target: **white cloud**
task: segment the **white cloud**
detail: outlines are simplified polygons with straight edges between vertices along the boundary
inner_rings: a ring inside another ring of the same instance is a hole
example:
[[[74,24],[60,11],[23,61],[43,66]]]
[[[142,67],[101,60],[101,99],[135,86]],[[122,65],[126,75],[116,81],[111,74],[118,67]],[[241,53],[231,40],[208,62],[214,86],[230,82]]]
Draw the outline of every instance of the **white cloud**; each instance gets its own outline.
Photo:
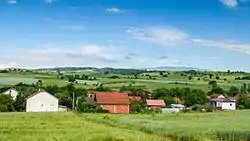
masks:
[[[127,33],[132,36],[132,38],[139,40],[145,41],[157,44],[166,45],[168,45],[172,43],[180,42],[188,38],[189,36],[189,35],[182,31],[178,29],[171,27],[168,28],[164,27],[150,27],[148,28],[143,28],[145,29],[137,28],[130,28],[126,30],[126,34]]]
[[[239,6],[238,5],[238,1],[236,0],[219,0],[220,2],[226,6],[231,8]]]
[[[55,2],[57,0],[44,0],[45,3],[50,4]]]
[[[72,25],[70,26],[64,27],[66,28],[74,30],[83,31],[86,29],[81,25]]]
[[[2,55],[0,58],[0,65],[2,66],[6,66],[6,64],[10,64],[11,62],[15,62],[18,66],[23,67],[44,67],[67,66],[104,66],[106,65],[111,66],[116,64],[123,59],[123,54],[119,52],[116,48],[108,46],[90,45],[86,44],[86,45],[64,47],[60,47],[56,45],[46,45],[45,47],[37,49],[16,49],[11,53],[7,55]]]
[[[113,8],[108,8],[104,10],[107,12],[112,13],[119,14],[124,12],[125,11],[118,8],[112,7]]]
[[[232,51],[242,52],[243,53],[250,54],[250,44],[240,44],[229,42],[217,41],[202,39],[193,39],[192,41],[197,44],[204,46],[212,47],[216,47]]]
[[[17,0],[7,0],[7,3],[10,4],[17,4]]]

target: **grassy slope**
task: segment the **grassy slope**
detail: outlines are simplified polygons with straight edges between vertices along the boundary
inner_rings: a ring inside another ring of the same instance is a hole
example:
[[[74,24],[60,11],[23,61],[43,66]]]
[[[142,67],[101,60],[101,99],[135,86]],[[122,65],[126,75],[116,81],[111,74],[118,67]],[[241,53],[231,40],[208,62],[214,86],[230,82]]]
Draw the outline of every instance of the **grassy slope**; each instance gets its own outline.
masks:
[[[203,113],[205,114],[199,113],[182,114],[164,115],[165,114],[157,115],[127,115],[123,116],[119,115],[108,115],[109,119],[104,119],[97,116],[88,115],[88,119],[96,122],[100,122],[128,129],[132,129],[142,131],[147,133],[151,133],[163,136],[176,136],[181,137],[198,136],[210,138],[212,134],[224,134],[227,136],[235,136],[243,135],[242,140],[243,137],[250,139],[250,124],[247,124],[250,119],[249,114],[250,116],[250,111],[235,111],[237,112],[214,113]]]
[[[165,140],[165,139],[155,135],[151,135],[138,131],[134,130],[122,129],[117,127],[113,127],[107,126],[103,124],[99,124],[86,121],[83,117],[77,115],[72,113],[0,113],[0,140],[3,141],[100,141],[104,140],[109,141],[115,141],[115,139],[124,139],[118,141],[146,141]]]

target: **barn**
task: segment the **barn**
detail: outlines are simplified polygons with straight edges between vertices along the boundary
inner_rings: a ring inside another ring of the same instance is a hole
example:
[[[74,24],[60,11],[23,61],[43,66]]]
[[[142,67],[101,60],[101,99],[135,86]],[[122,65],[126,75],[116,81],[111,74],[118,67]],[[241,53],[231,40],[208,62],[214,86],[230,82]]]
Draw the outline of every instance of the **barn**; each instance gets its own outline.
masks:
[[[94,93],[89,95],[90,98],[92,98],[92,101],[100,105],[102,109],[108,110],[111,113],[123,113],[121,114],[129,113],[130,110],[129,109],[130,105],[129,107],[130,102],[129,97],[127,93],[115,92],[94,92]]]
[[[58,111],[59,107],[58,106],[58,99],[56,97],[49,93],[45,91],[40,89],[39,91],[33,94],[27,98],[26,105],[26,112],[54,112]]]

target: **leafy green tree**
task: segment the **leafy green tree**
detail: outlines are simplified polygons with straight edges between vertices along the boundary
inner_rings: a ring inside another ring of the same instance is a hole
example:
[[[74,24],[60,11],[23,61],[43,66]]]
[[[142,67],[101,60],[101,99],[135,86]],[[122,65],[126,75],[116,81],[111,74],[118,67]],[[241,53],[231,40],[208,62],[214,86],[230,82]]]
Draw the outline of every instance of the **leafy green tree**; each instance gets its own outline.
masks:
[[[187,78],[190,80],[192,80],[192,76],[191,75]]]
[[[134,100],[135,101],[131,101],[130,104],[130,112],[135,113],[140,113],[146,108],[145,104],[141,101],[138,101]]]
[[[185,97],[184,96],[185,105],[188,106],[192,106],[196,104],[204,104],[208,102],[208,99],[206,94],[204,93],[199,93],[202,91],[194,90],[190,93],[190,94]]]
[[[247,86],[245,82],[241,87],[241,92],[242,94],[246,94],[247,90]]]
[[[216,78],[218,80],[221,78],[217,75]]]
[[[50,93],[52,94],[56,94],[56,93],[60,92],[60,88],[56,85],[51,85],[53,86],[49,86],[45,87],[45,90]]]
[[[165,74],[163,72],[159,72],[159,76],[160,74],[161,76]]]
[[[212,87],[211,91],[209,91],[209,94],[224,94],[224,90],[220,87]]]
[[[16,111],[21,112],[25,111],[26,107],[26,100],[27,96],[23,95],[25,94],[19,93],[16,98],[13,104]]]
[[[212,79],[213,78],[213,74],[209,74],[209,78]]]
[[[212,80],[214,81],[210,81],[208,84],[213,87],[217,87],[218,86],[216,81]]]
[[[231,86],[231,88],[229,90],[228,95],[231,96],[237,96],[235,95],[239,94],[239,89],[235,86]]]
[[[10,95],[0,94],[0,112],[10,112],[14,111],[13,101],[11,96]]]
[[[250,93],[250,83],[249,83],[247,88],[247,92]]]

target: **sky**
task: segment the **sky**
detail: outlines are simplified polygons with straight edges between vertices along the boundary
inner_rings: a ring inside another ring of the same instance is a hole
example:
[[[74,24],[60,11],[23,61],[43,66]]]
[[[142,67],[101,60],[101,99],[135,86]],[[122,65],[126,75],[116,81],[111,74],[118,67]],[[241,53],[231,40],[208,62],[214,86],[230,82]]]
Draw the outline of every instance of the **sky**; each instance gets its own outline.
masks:
[[[85,67],[89,66],[96,67],[137,68],[149,68],[161,66],[192,67],[214,70],[229,70],[250,71],[250,66],[248,62],[250,59],[250,0],[0,0],[0,47],[1,51],[0,60],[0,67],[5,67],[14,66],[24,68],[61,67],[67,66],[70,67]]]

